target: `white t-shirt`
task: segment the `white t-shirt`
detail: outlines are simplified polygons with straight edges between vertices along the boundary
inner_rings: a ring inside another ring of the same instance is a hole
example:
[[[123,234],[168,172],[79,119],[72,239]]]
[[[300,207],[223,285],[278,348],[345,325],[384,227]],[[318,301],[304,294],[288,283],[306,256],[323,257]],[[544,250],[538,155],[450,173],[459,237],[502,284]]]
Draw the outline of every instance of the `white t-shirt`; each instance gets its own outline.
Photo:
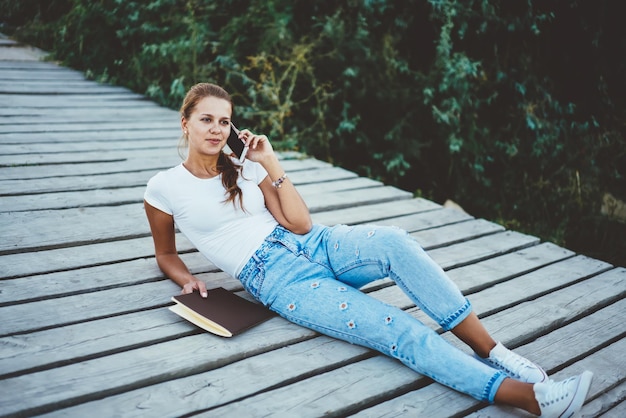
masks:
[[[189,172],[182,164],[157,174],[149,180],[144,196],[145,200],[152,206],[172,216],[177,227],[205,257],[225,272],[236,277],[247,262],[264,240],[274,229],[279,224],[266,207],[264,197],[258,185],[268,174],[260,164],[247,160],[243,163],[243,169],[239,176],[238,184],[243,193],[243,209],[231,202],[225,203],[226,193],[221,181],[221,175],[208,179],[200,179]]]

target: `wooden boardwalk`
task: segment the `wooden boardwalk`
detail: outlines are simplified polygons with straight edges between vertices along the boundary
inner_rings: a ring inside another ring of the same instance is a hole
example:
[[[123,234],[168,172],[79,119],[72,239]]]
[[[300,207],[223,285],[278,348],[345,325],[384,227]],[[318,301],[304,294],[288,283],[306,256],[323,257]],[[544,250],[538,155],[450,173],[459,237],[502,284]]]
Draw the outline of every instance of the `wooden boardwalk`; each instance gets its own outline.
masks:
[[[340,416],[371,417],[528,416],[518,411],[485,405],[424,378],[395,361],[363,348],[327,338],[277,317],[231,340],[201,332],[169,311],[170,297],[180,290],[158,271],[141,200],[146,182],[155,173],[178,163],[179,115],[125,89],[86,81],[81,73],[42,61],[6,41],[0,42],[0,374],[0,416],[108,417],[168,417],[172,416],[233,417],[303,417]],[[284,166],[310,206],[316,223],[375,223],[397,225],[411,232],[468,296],[493,336],[544,366],[557,379],[589,369],[595,373],[584,415],[626,417],[626,316],[626,270],[448,208],[315,159],[290,159],[285,155]],[[222,286],[244,293],[238,282],[213,267],[180,236],[178,246],[190,268],[211,287]],[[437,329],[392,282],[384,280],[365,289],[375,297],[398,306]],[[448,332],[443,337],[460,346]]]

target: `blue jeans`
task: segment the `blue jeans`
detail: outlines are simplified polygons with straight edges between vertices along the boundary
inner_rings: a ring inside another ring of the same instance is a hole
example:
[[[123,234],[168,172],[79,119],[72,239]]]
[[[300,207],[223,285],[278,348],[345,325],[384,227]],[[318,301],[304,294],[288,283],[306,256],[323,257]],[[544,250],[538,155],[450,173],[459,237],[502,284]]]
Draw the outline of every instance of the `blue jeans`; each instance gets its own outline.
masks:
[[[242,270],[239,279],[247,291],[259,301],[288,320],[326,335],[371,348],[400,361],[412,369],[440,383],[483,401],[493,402],[495,394],[505,377],[504,373],[491,368],[451,345],[433,330],[406,312],[369,296],[357,289],[372,281],[389,277],[412,299],[414,303],[447,330],[453,329],[471,313],[471,305],[444,272],[408,233],[398,228],[369,225],[350,226],[342,225],[331,227],[316,225],[307,235],[296,235],[279,226],[266,239]]]

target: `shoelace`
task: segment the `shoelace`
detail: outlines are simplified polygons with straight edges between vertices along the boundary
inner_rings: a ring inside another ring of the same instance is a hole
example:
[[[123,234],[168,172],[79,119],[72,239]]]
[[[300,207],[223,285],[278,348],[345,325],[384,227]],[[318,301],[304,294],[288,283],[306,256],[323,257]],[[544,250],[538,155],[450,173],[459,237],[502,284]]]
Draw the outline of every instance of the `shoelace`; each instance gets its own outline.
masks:
[[[531,368],[531,365],[521,357],[516,355],[510,352],[504,359],[495,359],[497,364],[506,371],[513,376],[520,377],[521,375],[520,371],[525,368]]]
[[[568,387],[571,382],[577,378],[573,377],[557,383],[550,387],[549,391],[545,395],[545,399],[540,404],[541,407],[545,406],[550,405],[558,401],[565,399],[568,395],[570,391],[569,387]]]

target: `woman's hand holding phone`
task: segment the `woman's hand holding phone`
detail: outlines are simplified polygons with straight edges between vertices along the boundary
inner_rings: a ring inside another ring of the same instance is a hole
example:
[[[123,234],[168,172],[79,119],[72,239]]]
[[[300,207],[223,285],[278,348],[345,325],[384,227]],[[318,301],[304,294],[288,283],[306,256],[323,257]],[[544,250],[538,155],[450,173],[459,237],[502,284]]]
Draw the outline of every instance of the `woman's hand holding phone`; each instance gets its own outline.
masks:
[[[231,131],[229,136],[227,140],[227,144],[232,151],[234,152],[240,163],[244,163],[248,149],[243,138],[239,138],[240,132],[231,121]]]

